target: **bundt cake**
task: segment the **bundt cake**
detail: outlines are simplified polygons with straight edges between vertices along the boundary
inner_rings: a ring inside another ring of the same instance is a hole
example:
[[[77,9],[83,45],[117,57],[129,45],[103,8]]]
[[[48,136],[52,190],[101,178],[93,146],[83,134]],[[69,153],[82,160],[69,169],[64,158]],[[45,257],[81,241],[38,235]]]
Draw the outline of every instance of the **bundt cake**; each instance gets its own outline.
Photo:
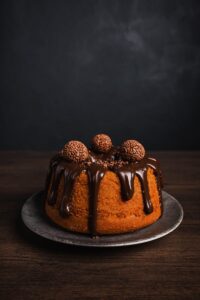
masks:
[[[81,233],[87,233],[93,236],[108,234],[113,234],[129,232],[145,227],[153,223],[160,217],[162,212],[161,179],[161,174],[158,162],[155,158],[152,158],[147,155],[142,144],[135,140],[127,140],[117,147],[113,146],[111,139],[107,134],[97,134],[92,140],[91,147],[88,149],[81,141],[70,141],[64,146],[62,150],[51,159],[50,166],[46,181],[46,186],[44,196],[44,207],[46,215],[55,223],[70,231]]]

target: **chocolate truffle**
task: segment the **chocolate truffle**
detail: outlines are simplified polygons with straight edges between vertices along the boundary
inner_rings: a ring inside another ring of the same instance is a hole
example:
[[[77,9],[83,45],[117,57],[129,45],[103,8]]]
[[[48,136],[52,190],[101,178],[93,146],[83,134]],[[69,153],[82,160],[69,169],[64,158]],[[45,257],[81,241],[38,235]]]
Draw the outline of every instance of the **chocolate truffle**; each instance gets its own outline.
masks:
[[[75,162],[81,162],[85,161],[88,157],[89,153],[87,148],[82,142],[73,140],[65,144],[62,150],[62,154],[67,160]]]
[[[145,150],[142,144],[135,140],[125,140],[121,146],[121,154],[123,159],[131,161],[140,160],[145,156]]]
[[[107,153],[110,149],[111,151],[112,145],[112,141],[110,137],[108,135],[104,134],[98,134],[94,136],[92,140],[92,148],[96,151],[100,153]]]

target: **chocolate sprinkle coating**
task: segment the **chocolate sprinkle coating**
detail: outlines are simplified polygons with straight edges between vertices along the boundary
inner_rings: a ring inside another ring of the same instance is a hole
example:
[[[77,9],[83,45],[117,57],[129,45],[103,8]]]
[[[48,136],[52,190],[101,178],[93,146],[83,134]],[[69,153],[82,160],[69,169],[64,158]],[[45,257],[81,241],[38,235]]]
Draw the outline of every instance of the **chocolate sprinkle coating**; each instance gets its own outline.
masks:
[[[94,136],[92,140],[92,146],[94,150],[100,153],[106,153],[110,151],[112,147],[112,141],[110,137],[108,135],[104,134],[98,134]]]
[[[125,140],[121,146],[121,152],[122,158],[126,160],[133,161],[137,160],[138,161],[144,158],[145,154],[145,150],[142,144],[135,140]]]
[[[86,160],[88,158],[89,154],[87,147],[81,142],[79,141],[72,140],[65,144],[62,150],[62,156],[68,160],[70,161],[77,162],[82,162]]]

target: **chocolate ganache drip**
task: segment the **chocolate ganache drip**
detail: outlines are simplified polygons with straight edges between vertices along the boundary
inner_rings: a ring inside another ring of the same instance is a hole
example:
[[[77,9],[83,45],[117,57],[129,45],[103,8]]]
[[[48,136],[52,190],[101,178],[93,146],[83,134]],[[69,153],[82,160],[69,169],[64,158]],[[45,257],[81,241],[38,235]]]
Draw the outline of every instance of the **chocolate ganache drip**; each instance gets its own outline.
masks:
[[[98,193],[101,180],[104,176],[105,174],[105,170],[103,167],[92,164],[87,170],[88,177],[89,181],[89,189],[90,193],[89,200],[89,217],[88,222],[89,232],[93,233],[92,234],[92,235],[96,235],[97,234],[96,230],[97,210]]]
[[[91,150],[89,152],[87,160],[83,162],[70,162],[62,155],[57,155],[53,157],[50,163],[50,167],[46,182],[46,190],[45,194],[49,205],[55,205],[57,200],[57,194],[60,181],[64,179],[64,188],[61,202],[59,205],[60,215],[63,217],[68,217],[71,212],[71,194],[76,177],[83,171],[87,173],[89,188],[89,208],[88,227],[89,231],[93,236],[97,235],[96,227],[97,219],[98,193],[101,181],[104,176],[106,171],[110,170],[116,173],[120,181],[121,187],[121,196],[123,201],[127,201],[131,199],[134,193],[134,179],[136,175],[139,178],[142,190],[144,207],[144,212],[148,214],[152,213],[153,209],[152,203],[150,197],[147,176],[147,172],[148,168],[152,168],[156,177],[159,194],[161,201],[161,189],[162,185],[160,168],[156,159],[144,156],[145,157],[138,161],[124,161],[120,155],[119,147],[114,147],[108,152],[99,154]]]

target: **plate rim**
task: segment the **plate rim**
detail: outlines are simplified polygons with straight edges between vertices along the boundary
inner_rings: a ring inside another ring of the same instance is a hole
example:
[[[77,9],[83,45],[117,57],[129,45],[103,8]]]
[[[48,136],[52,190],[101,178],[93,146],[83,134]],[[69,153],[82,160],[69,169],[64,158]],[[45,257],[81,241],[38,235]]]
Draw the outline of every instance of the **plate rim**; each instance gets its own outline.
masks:
[[[174,231],[181,223],[183,219],[184,215],[183,207],[180,203],[175,197],[163,190],[162,189],[162,193],[167,196],[173,201],[174,201],[179,209],[180,215],[176,222],[166,230],[153,236],[149,238],[140,238],[135,241],[125,241],[115,242],[103,241],[103,243],[99,242],[99,243],[94,243],[95,240],[88,235],[68,231],[61,227],[55,224],[50,224],[52,222],[45,216],[43,216],[43,222],[49,222],[48,226],[55,225],[58,231],[63,231],[73,237],[81,236],[88,239],[88,241],[75,240],[73,241],[69,239],[61,237],[56,236],[56,239],[50,236],[46,236],[45,233],[38,232],[37,227],[33,228],[27,221],[24,211],[27,205],[27,202],[32,200],[36,197],[42,195],[43,191],[37,192],[30,196],[24,203],[21,209],[21,217],[24,224],[30,231],[39,236],[48,240],[58,243],[69,245],[85,247],[100,248],[107,248],[122,247],[134,245],[144,244],[164,237]],[[114,237],[116,235],[116,237],[128,235],[134,235],[138,230],[134,232],[109,235],[103,235],[104,238]],[[148,226],[144,228],[138,229],[141,230],[149,228],[162,218],[162,215],[156,222]],[[98,236],[96,240],[100,241],[101,237],[102,236]]]

